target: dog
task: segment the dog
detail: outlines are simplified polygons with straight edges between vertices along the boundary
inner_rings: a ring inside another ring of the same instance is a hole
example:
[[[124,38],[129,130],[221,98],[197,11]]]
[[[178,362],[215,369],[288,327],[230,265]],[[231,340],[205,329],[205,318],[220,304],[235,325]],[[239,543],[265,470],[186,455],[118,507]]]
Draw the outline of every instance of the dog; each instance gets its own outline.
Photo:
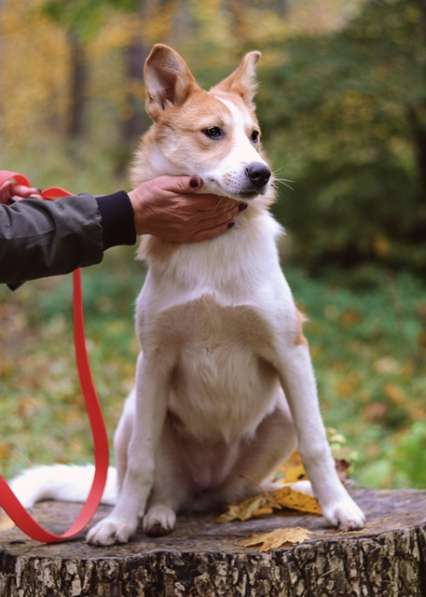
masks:
[[[134,186],[160,175],[200,174],[204,182],[203,191],[245,202],[248,207],[237,216],[234,227],[218,238],[205,242],[177,245],[149,236],[143,238],[138,254],[150,266],[136,305],[136,328],[141,347],[137,361],[135,387],[128,397],[115,436],[116,473],[111,467],[103,502],[114,506],[111,512],[88,531],[87,541],[96,546],[127,542],[134,534],[142,516],[144,533],[158,536],[173,531],[177,512],[184,510],[206,510],[256,494],[271,487],[271,477],[278,466],[298,446],[314,491],[327,522],[342,529],[358,529],[364,526],[365,518],[338,478],[320,413],[316,384],[307,341],[302,333],[302,320],[280,266],[276,242],[283,230],[268,210],[274,199],[274,180],[261,145],[259,124],[255,113],[256,67],[260,52],[247,52],[234,72],[208,91],[201,89],[183,58],[169,46],[156,44],[145,62],[146,109],[153,122],[136,154],[131,174]],[[12,482],[12,487],[28,508],[41,498],[84,501],[89,490],[94,468],[57,465],[29,470]]]

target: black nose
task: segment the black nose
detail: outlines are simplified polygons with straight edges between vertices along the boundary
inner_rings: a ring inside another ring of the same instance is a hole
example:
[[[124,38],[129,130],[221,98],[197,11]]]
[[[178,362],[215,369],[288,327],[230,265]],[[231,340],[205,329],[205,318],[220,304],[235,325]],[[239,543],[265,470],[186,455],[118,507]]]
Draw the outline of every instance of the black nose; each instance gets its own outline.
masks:
[[[271,171],[263,163],[257,162],[253,162],[247,166],[245,171],[247,176],[254,187],[258,189],[262,188],[269,180],[271,175]]]

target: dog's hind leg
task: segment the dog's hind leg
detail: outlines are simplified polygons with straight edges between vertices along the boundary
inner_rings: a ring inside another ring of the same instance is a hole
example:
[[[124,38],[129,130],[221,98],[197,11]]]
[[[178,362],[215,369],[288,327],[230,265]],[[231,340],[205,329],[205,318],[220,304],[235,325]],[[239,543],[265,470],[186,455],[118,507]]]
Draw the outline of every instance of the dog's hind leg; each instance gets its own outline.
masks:
[[[281,462],[285,461],[296,447],[297,442],[295,429],[287,403],[280,388],[280,396],[278,404],[272,413],[265,417],[257,429],[255,435],[252,439],[244,441],[241,446],[241,454],[226,480],[221,486],[216,495],[219,502],[227,503],[242,499],[258,493],[263,490],[273,489],[274,485],[270,479]]]
[[[173,530],[176,522],[176,514],[184,503],[188,500],[191,490],[188,475],[182,465],[182,457],[178,439],[175,434],[172,423],[167,419],[158,452],[157,451],[154,483],[147,510],[143,520],[143,528],[146,534],[153,536],[165,535]]]

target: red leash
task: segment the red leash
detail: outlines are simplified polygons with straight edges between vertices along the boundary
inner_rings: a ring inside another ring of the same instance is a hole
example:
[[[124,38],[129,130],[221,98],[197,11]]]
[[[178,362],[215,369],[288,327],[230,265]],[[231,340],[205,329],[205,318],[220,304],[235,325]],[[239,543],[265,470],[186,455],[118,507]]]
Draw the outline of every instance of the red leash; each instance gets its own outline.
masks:
[[[107,435],[101,409],[92,378],[85,340],[83,302],[80,269],[73,271],[73,316],[75,353],[81,389],[84,396],[87,411],[90,422],[95,454],[95,474],[88,497],[77,518],[68,530],[60,535],[53,534],[42,527],[30,516],[13,493],[4,478],[0,475],[0,506],[21,530],[33,539],[46,543],[63,542],[79,534],[94,516],[100,502],[106,482],[109,462],[109,449]],[[10,179],[14,179],[17,183],[27,186],[31,186],[30,181],[24,176],[18,173],[0,170],[0,185]],[[52,187],[41,192],[43,198],[48,200],[72,195],[67,191],[61,188]]]

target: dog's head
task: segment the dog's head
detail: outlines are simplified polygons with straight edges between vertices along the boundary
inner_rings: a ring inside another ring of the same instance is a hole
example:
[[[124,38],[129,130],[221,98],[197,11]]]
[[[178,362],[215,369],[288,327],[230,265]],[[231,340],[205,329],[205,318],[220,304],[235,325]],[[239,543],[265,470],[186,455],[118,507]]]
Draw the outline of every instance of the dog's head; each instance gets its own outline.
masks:
[[[145,62],[146,110],[154,122],[150,135],[149,160],[152,175],[167,175],[199,174],[205,182],[203,191],[242,200],[251,200],[260,195],[266,195],[271,186],[271,170],[262,153],[259,124],[256,117],[253,99],[256,88],[256,65],[261,53],[254,51],[246,54],[237,68],[225,79],[208,91],[201,89],[183,58],[171,48],[161,44],[156,44]],[[143,152],[136,159],[134,173],[142,164],[142,160],[147,159],[147,153]]]

